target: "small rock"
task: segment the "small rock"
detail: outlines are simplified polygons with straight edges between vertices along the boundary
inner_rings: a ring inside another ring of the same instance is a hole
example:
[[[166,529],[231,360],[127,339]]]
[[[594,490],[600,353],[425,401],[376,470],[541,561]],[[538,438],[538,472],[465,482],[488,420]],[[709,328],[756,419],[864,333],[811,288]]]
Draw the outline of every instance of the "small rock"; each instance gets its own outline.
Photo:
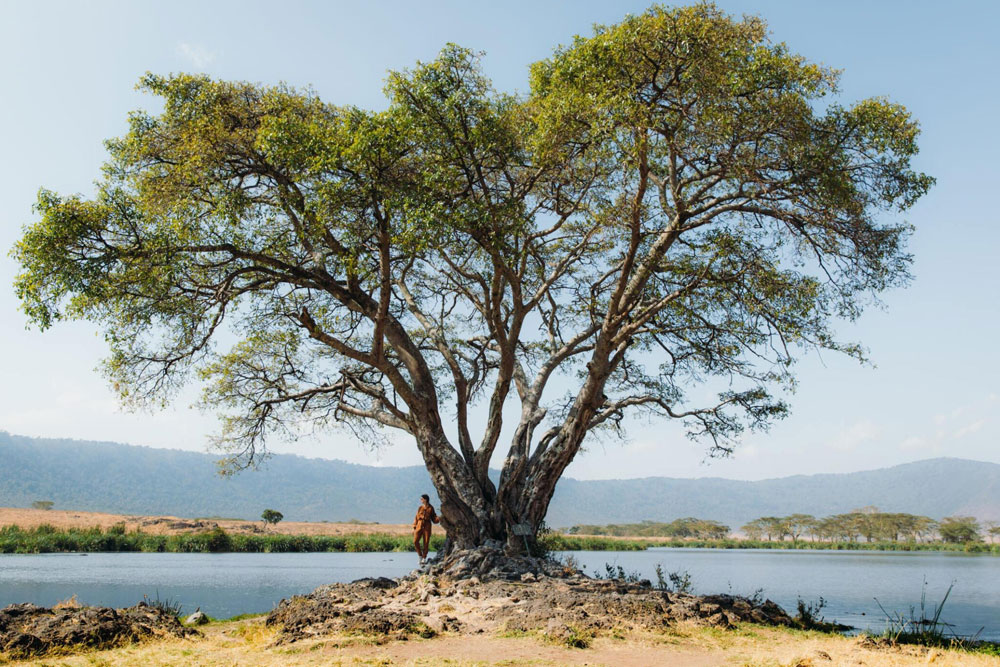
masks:
[[[520,580],[523,582],[534,582],[538,580],[535,574],[530,572],[525,572],[527,573],[522,574]]]
[[[209,622],[209,617],[204,613],[199,610],[189,615],[185,620],[185,624],[190,625],[201,625],[205,624]]]
[[[562,638],[566,637],[570,634],[571,630],[566,624],[561,622],[557,619],[553,618],[546,624],[545,634],[552,638]]]
[[[443,615],[438,617],[430,617],[425,620],[426,624],[433,630],[438,633],[445,632],[459,632],[462,628],[461,622],[455,617],[447,615]]]
[[[392,579],[385,577],[381,577],[373,578],[368,577],[355,580],[350,583],[357,584],[366,584],[374,588],[384,590],[398,587],[398,582]]]
[[[724,629],[728,629],[731,625],[725,615],[721,613],[716,613],[706,618],[705,621],[713,627]]]

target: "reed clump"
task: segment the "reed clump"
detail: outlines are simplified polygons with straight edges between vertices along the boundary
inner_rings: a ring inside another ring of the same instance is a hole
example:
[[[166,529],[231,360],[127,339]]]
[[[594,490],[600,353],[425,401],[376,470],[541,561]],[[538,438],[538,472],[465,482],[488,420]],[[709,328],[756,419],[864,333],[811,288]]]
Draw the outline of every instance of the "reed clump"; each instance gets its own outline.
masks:
[[[983,629],[973,635],[961,635],[955,632],[953,625],[943,619],[942,614],[946,603],[955,585],[954,580],[949,586],[939,604],[927,603],[927,581],[925,577],[923,583],[919,607],[911,606],[908,613],[887,610],[877,598],[874,599],[885,616],[886,628],[880,635],[867,635],[863,643],[876,647],[888,646],[893,647],[904,644],[943,648],[987,655],[1000,656],[1000,643],[981,640],[979,636]]]
[[[139,530],[128,532],[122,526],[58,529],[46,523],[32,528],[24,528],[14,525],[0,526],[0,553],[119,552],[223,553],[366,552],[409,552],[414,550],[411,537],[404,535],[372,534],[351,534],[332,536],[227,533],[221,527],[209,531],[161,535],[149,534]],[[539,542],[546,552],[561,551],[640,551],[652,547],[735,549],[814,549],[904,551],[956,551],[1000,554],[1000,544],[972,543],[959,544],[938,542],[926,543],[902,542],[784,542],[726,539],[634,539],[605,536],[570,535],[548,532],[540,536]],[[431,538],[430,550],[440,550],[445,538],[436,535]]]
[[[117,552],[222,553],[361,552],[413,551],[412,540],[407,536],[368,534],[351,534],[339,536],[267,535],[229,534],[220,527],[206,532],[156,535],[140,531],[124,532],[114,525],[106,530],[99,528],[55,530],[49,525],[26,529],[11,524],[0,529],[0,553]],[[431,549],[439,549],[443,543],[443,537],[433,536],[431,542]]]

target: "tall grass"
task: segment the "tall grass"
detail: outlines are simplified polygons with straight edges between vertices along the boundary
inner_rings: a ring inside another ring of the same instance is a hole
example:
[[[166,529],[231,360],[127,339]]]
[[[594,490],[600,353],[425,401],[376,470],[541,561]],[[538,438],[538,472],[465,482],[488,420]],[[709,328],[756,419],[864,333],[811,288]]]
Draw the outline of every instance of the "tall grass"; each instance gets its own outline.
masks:
[[[220,528],[208,532],[155,535],[139,531],[127,532],[121,524],[104,530],[100,528],[58,530],[50,525],[45,524],[26,530],[15,525],[0,527],[0,553],[105,552],[149,552],[204,553],[237,552],[254,553],[313,552],[413,552],[412,539],[406,535],[366,534],[351,534],[339,536],[313,536],[270,534],[229,534]],[[653,547],[715,548],[722,549],[809,549],[919,551],[958,551],[1000,554],[1000,544],[971,543],[963,544],[888,542],[880,543],[775,542],[743,540],[701,540],[655,539],[637,540],[600,536],[577,536],[546,532],[539,541],[547,551],[638,551]],[[444,537],[432,536],[431,550],[442,548]]]
[[[776,541],[737,539],[726,538],[717,540],[691,539],[646,539],[638,543],[649,547],[736,549],[835,550],[912,551],[945,551],[994,554],[1000,555],[1000,544],[990,544],[982,542],[971,542],[962,544],[940,542],[850,542]],[[604,538],[612,544],[620,542],[620,538]]]
[[[594,536],[570,536],[554,533],[549,533],[542,536],[539,541],[543,543],[545,550],[549,552],[556,551],[637,551],[644,550],[653,544],[643,540],[628,540],[617,538]]]
[[[107,552],[147,552],[202,553],[238,552],[247,553],[320,552],[358,552],[413,551],[412,539],[407,536],[364,534],[352,534],[340,536],[263,535],[230,534],[220,529],[199,533],[188,533],[169,535],[154,535],[138,531],[126,533],[113,526],[105,531],[100,528],[57,530],[48,525],[26,530],[13,525],[0,528],[0,553]],[[431,549],[439,549],[443,543],[443,537],[432,536]]]
[[[311,536],[275,534],[263,535],[230,534],[221,529],[200,533],[187,533],[168,535],[154,535],[139,531],[126,532],[120,527],[58,530],[46,524],[27,530],[11,524],[0,529],[0,553],[104,552],[239,553],[330,552],[405,552],[414,550],[412,539],[405,535],[367,534],[351,534],[339,536]],[[646,542],[596,537],[578,537],[549,534],[542,538],[549,550],[571,551],[576,550],[643,550],[648,546]],[[437,550],[443,546],[444,537],[432,535],[430,549]]]
[[[893,646],[900,644],[913,644],[958,649],[992,655],[1000,655],[1000,643],[979,640],[979,632],[972,636],[959,635],[954,632],[953,625],[943,620],[942,615],[945,605],[955,585],[953,580],[939,603],[928,606],[926,594],[927,582],[925,577],[923,583],[919,605],[919,612],[911,605],[908,614],[896,611],[889,613],[876,597],[876,602],[886,618],[886,628],[881,635],[873,639],[876,644],[883,643]]]

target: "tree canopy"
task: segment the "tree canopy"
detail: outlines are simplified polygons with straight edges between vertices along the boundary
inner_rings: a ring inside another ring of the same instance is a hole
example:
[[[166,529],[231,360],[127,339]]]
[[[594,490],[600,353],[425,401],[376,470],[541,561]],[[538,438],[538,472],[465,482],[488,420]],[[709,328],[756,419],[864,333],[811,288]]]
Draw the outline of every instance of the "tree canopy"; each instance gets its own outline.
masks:
[[[763,428],[787,412],[781,393],[793,386],[792,364],[798,352],[819,347],[862,358],[862,347],[835,339],[832,322],[856,317],[883,290],[907,282],[909,226],[898,219],[933,183],[912,167],[919,127],[903,106],[878,97],[843,106],[834,100],[838,75],[771,41],[761,18],[733,19],[709,3],[679,8],[657,7],[577,39],[531,67],[530,92],[517,96],[493,89],[474,51],[449,44],[435,60],[388,76],[386,109],[378,112],[323,102],[315,91],[217,80],[195,75],[145,76],[139,86],[163,101],[162,113],[133,112],[127,135],[107,142],[109,157],[94,198],[40,192],[37,214],[13,252],[23,268],[15,283],[26,314],[42,329],[65,317],[100,323],[111,351],[104,368],[125,401],[141,405],[166,399],[194,373],[205,383],[204,403],[224,416],[218,440],[235,469],[258,462],[268,437],[294,435],[301,426],[347,425],[367,439],[390,427],[413,435],[437,489],[451,545],[466,547],[507,538],[514,523],[539,528],[557,481],[592,429],[618,426],[629,410],[681,421],[716,453],[728,453],[745,428]],[[503,434],[508,440],[499,486],[487,474]],[[504,432],[504,404],[519,403],[519,419]],[[469,419],[475,405],[484,406],[482,425]]]
[[[281,512],[271,509],[266,509],[262,512],[261,517],[262,521],[266,524],[276,525],[278,523],[285,517]]]

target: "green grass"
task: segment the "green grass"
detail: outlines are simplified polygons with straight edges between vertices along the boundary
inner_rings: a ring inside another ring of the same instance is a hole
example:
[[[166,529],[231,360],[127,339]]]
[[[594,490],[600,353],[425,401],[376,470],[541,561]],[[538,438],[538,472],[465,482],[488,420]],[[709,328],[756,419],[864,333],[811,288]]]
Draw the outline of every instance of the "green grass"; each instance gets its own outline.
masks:
[[[543,536],[540,541],[546,551],[641,551],[655,544],[642,540],[630,540],[618,538],[595,536],[571,536],[551,533]]]
[[[221,529],[205,532],[168,535],[154,535],[139,531],[125,532],[123,527],[58,530],[50,525],[41,525],[32,529],[23,529],[15,525],[0,527],[0,553],[111,552],[219,553],[224,552],[265,553],[300,552],[409,552],[414,550],[409,535],[355,534],[336,536],[311,536],[275,534],[259,535],[230,534]],[[653,547],[711,548],[726,549],[812,549],[914,551],[953,551],[1000,554],[1000,544],[970,543],[966,544],[893,542],[777,542],[742,540],[691,540],[669,539],[634,540],[601,536],[579,536],[548,533],[539,540],[547,551],[638,551]],[[440,550],[445,538],[434,535],[431,539],[431,550]]]
[[[781,549],[804,550],[812,549],[829,550],[922,551],[943,551],[993,554],[1000,555],[1000,544],[992,544],[981,542],[973,542],[962,544],[939,542],[907,542],[903,541],[863,542],[848,542],[778,541],[725,539],[715,540],[687,539],[650,539],[632,542],[646,548],[651,547],[735,549]],[[620,538],[580,537],[577,539],[605,541],[613,545],[623,542]],[[575,547],[556,547],[555,550],[575,550]],[[616,550],[612,545],[606,550]]]
[[[32,529],[23,529],[16,526],[0,527],[0,553],[117,552],[221,553],[226,552],[261,553],[302,552],[358,552],[413,551],[412,539],[408,536],[372,535],[363,534],[336,536],[254,535],[230,534],[218,529],[202,533],[188,533],[165,536],[148,534],[140,531],[123,533],[112,528],[105,531],[100,528],[56,530],[49,526],[42,526]],[[432,536],[430,549],[439,549],[443,543],[443,537]]]

